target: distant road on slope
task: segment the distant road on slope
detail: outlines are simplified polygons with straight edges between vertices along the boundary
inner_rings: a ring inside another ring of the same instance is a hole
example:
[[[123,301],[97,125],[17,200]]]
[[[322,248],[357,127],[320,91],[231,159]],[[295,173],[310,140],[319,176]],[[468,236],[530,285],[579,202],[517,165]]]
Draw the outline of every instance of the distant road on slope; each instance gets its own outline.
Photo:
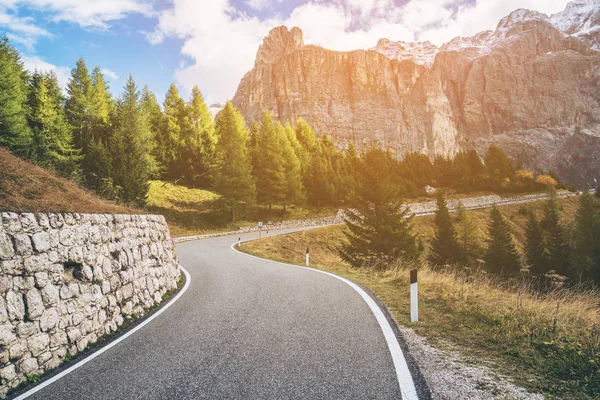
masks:
[[[402,399],[402,395],[394,363],[381,327],[366,302],[352,287],[338,279],[317,271],[291,267],[241,254],[230,247],[238,238],[230,236],[179,244],[177,250],[180,260],[191,276],[191,285],[181,298],[150,323],[131,336],[61,379],[32,395],[32,399],[260,399]],[[410,387],[401,389],[409,395],[403,398],[412,400]],[[247,234],[242,239],[256,238],[256,234]],[[412,384],[410,373],[402,378]]]

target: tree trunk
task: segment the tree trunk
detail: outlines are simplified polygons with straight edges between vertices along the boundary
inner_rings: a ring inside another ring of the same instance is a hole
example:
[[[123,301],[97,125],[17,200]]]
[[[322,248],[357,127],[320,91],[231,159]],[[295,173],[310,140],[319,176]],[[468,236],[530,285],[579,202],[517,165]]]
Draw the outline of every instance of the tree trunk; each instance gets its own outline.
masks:
[[[232,208],[232,223],[235,224],[235,205],[233,205]]]

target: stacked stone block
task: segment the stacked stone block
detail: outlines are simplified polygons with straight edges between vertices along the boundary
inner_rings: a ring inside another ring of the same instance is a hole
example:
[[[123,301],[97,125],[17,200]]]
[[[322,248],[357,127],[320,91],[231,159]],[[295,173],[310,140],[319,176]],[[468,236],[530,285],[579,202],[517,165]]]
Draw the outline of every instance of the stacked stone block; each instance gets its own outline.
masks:
[[[35,375],[40,375],[60,365],[67,355],[74,356],[104,336],[113,333],[128,319],[144,315],[147,310],[160,303],[166,292],[176,288],[180,274],[172,240],[164,217],[153,215],[97,215],[64,213],[29,214],[1,213],[0,236],[0,396],[4,397],[8,391]]]

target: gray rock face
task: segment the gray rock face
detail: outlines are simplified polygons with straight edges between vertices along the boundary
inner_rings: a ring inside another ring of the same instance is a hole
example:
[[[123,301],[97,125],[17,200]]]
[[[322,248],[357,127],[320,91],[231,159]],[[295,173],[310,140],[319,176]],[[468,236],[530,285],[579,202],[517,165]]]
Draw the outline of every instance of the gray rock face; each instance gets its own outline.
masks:
[[[248,121],[258,120],[264,110],[270,110],[278,120],[293,122],[300,118],[306,119],[318,132],[327,132],[340,147],[352,140],[359,145],[373,143],[388,147],[399,156],[408,151],[421,152],[429,156],[452,155],[459,151],[473,148],[482,153],[493,143],[503,148],[514,161],[532,169],[553,169],[567,182],[590,186],[600,170],[600,159],[594,155],[600,151],[600,56],[600,7],[591,0],[581,2],[589,5],[550,17],[527,10],[518,10],[501,20],[496,30],[481,33],[469,38],[456,38],[437,50],[433,47],[410,50],[405,44],[403,51],[420,51],[411,57],[397,51],[387,54],[389,46],[367,51],[338,52],[302,44],[300,30],[281,27],[273,30],[259,50],[254,68],[243,78],[232,101]],[[420,62],[417,58],[424,55],[433,62]],[[584,28],[595,34],[582,34]],[[591,13],[587,17],[578,11]]]
[[[2,213],[0,227],[0,338],[0,398],[4,397],[9,389],[25,381],[27,374],[41,374],[59,366],[68,351],[71,355],[84,350],[103,336],[113,332],[134,314],[143,315],[145,310],[158,304],[166,292],[176,288],[180,273],[172,242],[164,217],[131,215],[29,214]],[[153,295],[146,290],[148,279],[153,283]],[[113,257],[117,249],[121,257]]]
[[[32,239],[33,247],[36,252],[43,252],[47,251],[50,247],[50,237],[48,233],[46,232],[39,232],[32,235]]]

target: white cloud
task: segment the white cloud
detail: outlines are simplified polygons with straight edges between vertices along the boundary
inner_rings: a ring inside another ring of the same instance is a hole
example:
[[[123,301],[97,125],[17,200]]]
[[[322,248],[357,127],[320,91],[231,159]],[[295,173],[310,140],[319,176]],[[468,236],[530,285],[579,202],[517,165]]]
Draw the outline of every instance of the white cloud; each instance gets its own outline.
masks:
[[[532,9],[546,14],[550,14],[558,12],[564,9],[569,0],[478,0],[475,5],[465,5],[459,6],[457,13],[453,18],[445,19],[441,19],[436,26],[422,32],[418,36],[418,40],[429,40],[437,44],[441,44],[449,41],[456,36],[471,36],[479,32],[486,30],[494,30],[501,18],[509,14],[513,11],[519,8]]]
[[[31,50],[34,46],[39,37],[52,37],[53,35],[46,30],[35,25],[35,21],[30,17],[19,17],[11,13],[5,12],[0,9],[0,26],[8,31],[9,38],[14,41],[23,44],[27,49]]]
[[[51,20],[56,22],[65,21],[77,24],[83,27],[91,27],[105,29],[109,27],[109,22],[121,19],[130,14],[139,13],[146,15],[152,15],[152,8],[146,2],[139,0],[28,0],[9,0],[13,7],[22,6],[27,6],[33,9],[51,13]]]
[[[247,0],[246,3],[252,9],[260,11],[270,7],[271,5],[271,0]]]
[[[445,43],[457,36],[471,36],[483,30],[494,29],[501,18],[518,8],[528,8],[549,14],[563,10],[568,0],[410,0],[402,6],[397,6],[393,0],[311,0],[295,8],[288,18],[274,17],[263,21],[237,10],[229,0],[213,0],[204,4],[194,0],[172,0],[172,6],[160,13],[158,24],[154,32],[146,33],[147,40],[156,45],[169,35],[184,40],[181,52],[194,60],[194,64],[177,69],[174,79],[188,91],[196,84],[200,87],[209,101],[222,101],[232,97],[241,78],[253,65],[257,49],[270,30],[278,25],[297,26],[303,30],[305,42],[332,49],[345,51],[360,48],[371,48],[381,38],[406,41],[429,40],[438,45]],[[247,0],[246,5],[259,10],[270,6],[273,0]]]
[[[101,73],[106,77],[113,81],[115,81],[118,79],[118,75],[116,73],[109,69],[103,68],[105,69],[101,69]]]
[[[128,14],[140,13],[147,16],[154,15],[151,6],[144,0],[105,0],[101,1],[95,0],[0,0],[0,28],[4,28],[14,42],[24,45],[31,52],[40,37],[55,37],[50,32],[39,26],[37,21],[31,16],[23,17],[19,16],[19,11],[23,8],[44,12],[44,20],[58,22],[64,21],[77,24],[82,27],[104,30],[109,29],[109,22],[125,18]]]
[[[40,72],[47,72],[54,71],[61,87],[64,90],[70,78],[70,68],[63,66],[57,66],[46,61],[37,56],[33,55],[22,55],[22,59],[25,69],[32,72],[36,70]]]

